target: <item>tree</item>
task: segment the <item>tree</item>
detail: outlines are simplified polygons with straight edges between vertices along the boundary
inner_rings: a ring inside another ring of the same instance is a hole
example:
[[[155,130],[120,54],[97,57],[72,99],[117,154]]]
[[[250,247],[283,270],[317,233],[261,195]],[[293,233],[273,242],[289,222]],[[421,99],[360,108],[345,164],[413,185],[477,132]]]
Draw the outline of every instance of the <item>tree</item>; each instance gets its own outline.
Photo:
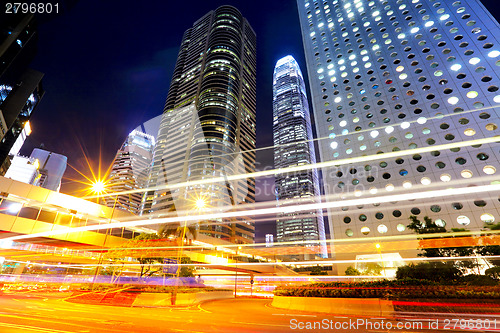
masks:
[[[160,271],[162,268],[154,265],[163,261],[163,257],[158,252],[156,248],[159,244],[155,241],[161,239],[156,233],[141,233],[120,246],[109,251],[106,255],[107,258],[117,261],[129,257],[136,258],[140,264],[141,268],[140,276],[143,277],[151,276]]]
[[[419,244],[421,253],[418,254],[418,256],[430,258],[441,257],[463,257],[475,255],[474,246],[452,247],[442,247],[430,248],[426,245],[429,239],[438,239],[445,238],[442,235],[434,237],[419,238]],[[412,221],[407,227],[408,229],[412,230],[418,234],[428,234],[447,233],[446,227],[439,226],[427,216],[425,216],[423,221],[420,221],[417,217],[412,215],[408,218]],[[463,273],[478,266],[477,262],[472,259],[468,260],[456,260],[453,264]],[[460,228],[452,228],[451,231],[456,232],[467,231],[466,229]],[[454,236],[450,235],[449,237],[453,238]]]
[[[378,276],[382,275],[382,272],[383,268],[380,264],[373,262],[369,262],[364,265],[364,269],[362,270],[362,274],[367,275]]]
[[[192,262],[190,258],[186,257],[182,257],[181,260],[181,264],[182,264],[181,268],[180,266],[179,277],[194,277],[193,270],[194,272],[194,270],[193,266],[183,266],[185,264],[192,264]]]
[[[345,271],[345,275],[350,276],[357,276],[361,275],[361,272],[357,269],[351,266],[349,266]]]
[[[321,269],[323,268],[318,265],[311,268],[310,276],[311,275],[327,275],[329,274]]]
[[[423,262],[416,265],[412,264],[399,267],[396,272],[396,279],[414,279],[436,281],[451,281],[456,279],[461,275],[461,271],[451,262]]]
[[[498,244],[498,235],[487,235],[481,234],[480,246],[476,248],[477,253],[483,256],[500,256],[500,245],[494,245],[495,243]],[[485,223],[485,228],[491,230],[500,230],[500,222],[495,224],[493,223]],[[500,266],[500,259],[487,259],[491,264],[498,267]]]

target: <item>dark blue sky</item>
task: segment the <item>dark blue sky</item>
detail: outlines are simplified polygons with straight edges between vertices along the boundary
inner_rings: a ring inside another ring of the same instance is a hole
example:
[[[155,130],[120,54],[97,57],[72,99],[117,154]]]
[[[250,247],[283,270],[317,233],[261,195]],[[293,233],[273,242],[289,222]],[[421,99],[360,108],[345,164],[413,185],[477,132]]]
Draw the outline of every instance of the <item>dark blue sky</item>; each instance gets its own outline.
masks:
[[[69,163],[81,171],[88,173],[80,146],[86,151],[92,161],[97,161],[101,149],[104,167],[109,165],[126,135],[139,124],[161,114],[166,96],[183,32],[205,13],[224,4],[231,4],[238,8],[256,31],[258,43],[258,60],[257,123],[258,147],[272,145],[272,74],[275,62],[281,57],[291,53],[300,63],[304,64],[299,23],[295,1],[208,1],[190,2],[187,8],[184,1],[149,1],[139,6],[132,1],[101,1],[79,1],[65,13],[49,20],[43,17],[39,27],[38,53],[31,67],[46,73],[43,82],[46,94],[32,118],[33,133],[29,138],[21,153],[29,154],[32,148],[44,143],[45,149],[67,155]],[[257,156],[261,163],[272,163],[272,152]],[[62,192],[72,192],[75,188],[66,179]],[[66,175],[71,179],[77,176],[69,167]]]
[[[295,0],[281,1],[246,0],[240,1],[174,1],[156,0],[142,1],[62,0],[63,14],[54,17],[40,16],[38,51],[32,67],[45,73],[43,84],[47,93],[32,116],[32,132],[21,152],[28,156],[32,149],[43,144],[45,149],[67,155],[69,164],[86,174],[91,175],[84,158],[84,150],[97,169],[97,162],[101,154],[104,168],[108,166],[128,133],[143,122],[161,114],[166,96],[183,32],[203,15],[221,5],[228,4],[237,7],[249,21],[257,35],[257,147],[272,146],[272,74],[276,60],[290,53],[297,60],[307,81],[307,77],[298,16]],[[68,179],[78,178],[78,174],[68,166],[61,192],[74,193],[78,187]],[[272,165],[272,150],[257,154],[258,168]],[[500,5],[498,0],[482,0],[486,7],[498,18]],[[273,199],[262,195],[259,199]],[[258,233],[259,239],[262,235],[262,228]]]

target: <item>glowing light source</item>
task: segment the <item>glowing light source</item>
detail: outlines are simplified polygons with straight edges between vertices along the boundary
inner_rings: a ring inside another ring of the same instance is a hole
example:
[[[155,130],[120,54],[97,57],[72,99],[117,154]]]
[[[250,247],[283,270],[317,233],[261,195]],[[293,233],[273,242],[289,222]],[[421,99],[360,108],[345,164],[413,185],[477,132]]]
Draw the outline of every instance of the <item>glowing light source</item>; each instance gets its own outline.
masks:
[[[448,103],[452,105],[453,105],[457,104],[459,100],[458,97],[451,97],[448,99]]]
[[[105,188],[105,184],[102,180],[98,180],[98,181],[92,183],[91,188],[91,190],[95,193],[100,194],[104,192]]]
[[[195,205],[197,209],[201,209],[205,208],[207,203],[205,199],[206,198],[198,198],[197,200],[196,198]]]

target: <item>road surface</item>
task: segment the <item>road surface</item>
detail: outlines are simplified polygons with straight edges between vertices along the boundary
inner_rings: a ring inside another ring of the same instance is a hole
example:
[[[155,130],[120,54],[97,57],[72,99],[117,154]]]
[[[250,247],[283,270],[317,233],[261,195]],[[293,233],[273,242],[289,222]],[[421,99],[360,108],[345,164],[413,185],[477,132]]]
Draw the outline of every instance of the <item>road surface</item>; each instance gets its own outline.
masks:
[[[137,308],[97,305],[77,304],[66,301],[60,294],[22,293],[0,295],[0,333],[22,333],[26,332],[57,333],[78,332],[87,333],[179,332],[183,333],[220,332],[228,333],[235,332],[358,332],[452,332],[454,329],[443,329],[443,321],[439,322],[440,329],[436,328],[435,320],[408,320],[390,321],[386,319],[347,317],[277,309],[270,307],[270,299],[231,299],[206,302],[200,305],[183,308]],[[500,319],[496,327],[500,330]]]

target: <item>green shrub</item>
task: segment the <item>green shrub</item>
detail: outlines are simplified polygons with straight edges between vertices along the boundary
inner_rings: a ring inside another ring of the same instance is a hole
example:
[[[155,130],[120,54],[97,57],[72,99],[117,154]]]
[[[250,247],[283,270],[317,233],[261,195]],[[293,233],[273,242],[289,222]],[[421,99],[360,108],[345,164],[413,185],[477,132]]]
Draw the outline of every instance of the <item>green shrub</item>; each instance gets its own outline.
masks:
[[[440,285],[434,281],[430,281],[414,279],[401,279],[403,280],[390,281],[386,280],[369,282],[355,282],[351,283],[337,282],[317,283],[293,287],[277,287],[274,292],[276,296],[315,297],[350,298],[370,298],[399,299],[500,299],[500,286],[454,285]]]
[[[496,280],[500,280],[500,266],[495,266],[490,268],[485,271],[485,275],[491,277],[491,278]]]
[[[476,275],[473,274],[469,275],[460,277],[456,280],[457,284],[461,285],[480,286],[493,286],[498,285],[498,281],[493,278],[493,277],[486,275]]]
[[[396,272],[396,279],[402,279],[409,278],[426,280],[435,281],[451,281],[456,279],[460,277],[461,273],[459,269],[451,262],[444,263],[442,262],[424,262],[416,265],[412,264],[404,266],[398,268]]]
[[[345,275],[350,276],[357,276],[361,275],[361,273],[358,269],[354,268],[351,266],[349,266],[345,271]]]

